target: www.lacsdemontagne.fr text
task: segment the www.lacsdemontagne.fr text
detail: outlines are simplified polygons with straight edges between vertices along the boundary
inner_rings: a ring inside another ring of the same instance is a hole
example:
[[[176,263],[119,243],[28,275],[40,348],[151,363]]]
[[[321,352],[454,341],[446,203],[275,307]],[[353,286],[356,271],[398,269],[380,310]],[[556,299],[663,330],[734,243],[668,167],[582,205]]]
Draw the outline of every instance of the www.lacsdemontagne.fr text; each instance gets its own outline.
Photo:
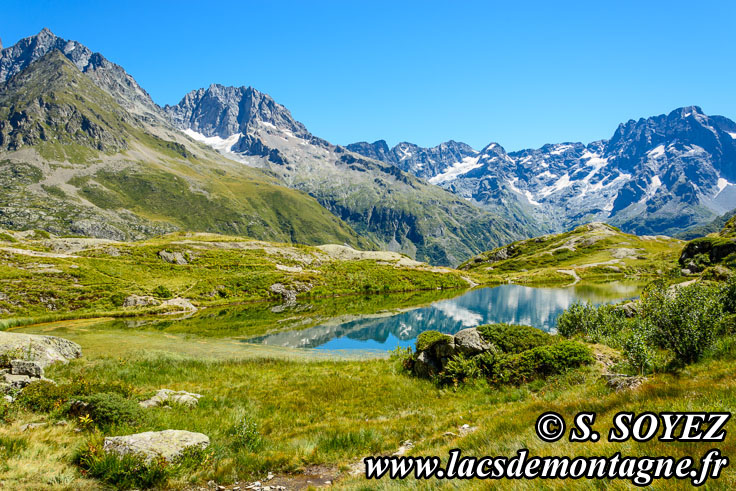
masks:
[[[499,456],[495,457],[485,457],[461,456],[461,449],[454,449],[449,452],[447,463],[444,467],[439,456],[424,457],[416,456],[369,457],[364,459],[367,479],[380,479],[386,477],[393,479],[405,479],[411,477],[418,479],[486,479],[490,480],[511,479],[597,479],[626,480],[638,486],[646,486],[659,479],[689,480],[693,486],[703,485],[709,479],[717,479],[729,460],[722,456],[718,449],[709,450],[697,461],[691,457],[622,457],[620,453],[605,457],[530,457],[527,449],[519,450],[514,457]]]

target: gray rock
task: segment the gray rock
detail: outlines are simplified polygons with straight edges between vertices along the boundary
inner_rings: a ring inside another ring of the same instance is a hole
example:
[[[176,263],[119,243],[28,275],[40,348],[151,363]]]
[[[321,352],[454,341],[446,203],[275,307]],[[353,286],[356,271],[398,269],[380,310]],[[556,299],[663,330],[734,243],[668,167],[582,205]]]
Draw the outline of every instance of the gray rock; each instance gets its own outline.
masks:
[[[638,313],[640,307],[639,302],[635,301],[631,301],[614,308],[618,311],[623,312],[626,317],[629,318],[635,317]]]
[[[168,307],[172,307],[177,309],[177,311],[189,311],[193,312],[198,310],[188,299],[177,297],[163,302],[161,306]]]
[[[467,356],[472,356],[491,349],[493,345],[482,338],[476,328],[469,328],[459,331],[454,337],[454,342],[456,349],[458,352]]]
[[[414,371],[417,376],[422,377],[430,377],[439,372],[439,367],[437,363],[433,360],[427,352],[422,352],[418,354],[414,363]]]
[[[209,438],[205,434],[173,429],[155,432],[147,432],[124,436],[108,437],[104,439],[103,448],[106,453],[122,456],[127,455],[140,455],[147,461],[160,457],[168,461],[175,460],[186,449],[192,447],[206,448],[210,443]]]
[[[159,257],[168,263],[173,264],[180,265],[184,265],[188,264],[188,262],[182,253],[178,252],[171,252],[163,250],[158,253]]]
[[[80,357],[82,352],[81,347],[77,344],[65,339],[53,336],[49,336],[19,333],[0,331],[0,354],[11,352],[14,353],[22,353],[24,358],[38,363],[41,367],[45,367],[52,363],[57,362],[65,363],[72,359]]]
[[[37,378],[41,378],[44,376],[44,372],[43,368],[39,363],[31,361],[21,360],[16,359],[11,361],[11,374],[16,375],[26,375],[30,377]]]
[[[39,422],[37,423],[31,423],[25,424],[20,427],[20,431],[23,432],[47,426],[49,424],[45,422]]]
[[[11,389],[21,389],[31,383],[32,379],[27,375],[22,375],[4,374],[4,379],[5,383],[9,385]]]
[[[146,296],[130,295],[125,299],[123,303],[123,307],[142,307],[154,305],[159,305],[160,303],[158,300],[151,296]]]
[[[202,395],[194,393],[190,393],[185,391],[175,391],[168,389],[161,389],[151,398],[139,403],[142,407],[147,408],[168,405],[179,405],[189,407],[193,407],[197,405]]]

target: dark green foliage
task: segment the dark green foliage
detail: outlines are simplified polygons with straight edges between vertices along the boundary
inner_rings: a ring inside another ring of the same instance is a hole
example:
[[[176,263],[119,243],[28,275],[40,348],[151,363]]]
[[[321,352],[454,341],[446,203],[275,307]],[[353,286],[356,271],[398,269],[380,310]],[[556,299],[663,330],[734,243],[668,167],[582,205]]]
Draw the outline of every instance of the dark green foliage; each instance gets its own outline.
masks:
[[[81,467],[89,477],[96,478],[118,489],[139,489],[162,488],[173,475],[174,468],[163,459],[157,459],[147,462],[139,455],[126,455],[121,457],[114,454],[108,454],[104,452],[99,444],[88,443],[85,449],[78,452],[74,459],[75,463]]]
[[[721,294],[723,305],[723,310],[728,313],[735,314],[736,312],[736,276],[732,276],[722,285],[721,290]]]
[[[119,307],[123,306],[124,303],[127,296],[121,293],[116,293],[110,296],[110,301],[114,306]]]
[[[141,420],[143,415],[142,410],[137,402],[123,397],[116,393],[106,392],[108,393],[98,393],[88,396],[80,397],[79,401],[87,404],[83,411],[87,414],[72,414],[75,416],[87,416],[92,419],[93,423],[101,428],[107,428],[117,425],[135,425]]]
[[[162,299],[169,299],[173,297],[173,294],[167,287],[160,285],[154,289],[152,293],[156,297]]]
[[[487,374],[492,382],[501,383],[519,384],[561,373],[590,363],[594,360],[590,349],[583,344],[573,341],[563,341],[555,344],[537,347],[517,354],[499,358],[493,365],[494,372]]]
[[[592,304],[573,304],[557,318],[557,330],[560,335],[569,338],[580,334],[586,341],[599,343],[602,339],[615,336],[627,327],[627,320],[623,312],[610,305],[593,306]]]
[[[429,330],[430,331],[425,331],[419,334],[417,338],[416,345],[417,352],[426,351],[434,346],[439,343],[447,343],[453,338],[447,334],[443,334],[437,331]]]
[[[60,407],[68,399],[68,387],[64,386],[59,386],[49,381],[42,380],[33,382],[23,389],[17,400],[18,404],[32,411],[45,412],[49,412]]]
[[[65,403],[74,398],[99,393],[113,393],[122,398],[131,397],[132,387],[119,383],[102,383],[90,382],[83,379],[77,379],[70,383],[58,385],[46,380],[34,381],[24,388],[17,399],[17,404],[30,410],[40,412],[50,412],[61,407]]]
[[[721,318],[722,308],[720,289],[702,284],[695,284],[678,288],[676,292],[669,291],[663,282],[659,281],[651,285],[643,295],[642,316],[652,327],[652,340],[657,346],[670,350],[675,356],[675,361],[684,364],[696,362],[713,343],[719,330],[718,325]]]
[[[441,375],[441,383],[459,383],[478,378],[482,375],[482,372],[478,357],[468,358],[461,354],[455,356],[449,360]]]
[[[5,400],[4,398],[0,398],[0,423],[5,423],[9,422],[12,418],[15,412],[15,406],[11,403]]]
[[[555,342],[556,338],[541,330],[530,326],[503,324],[492,324],[477,327],[477,329],[482,338],[496,346],[504,353],[515,354],[540,346]]]
[[[653,350],[650,345],[650,330],[646,324],[642,322],[638,322],[623,342],[623,353],[624,357],[630,366],[640,375],[644,374],[651,365],[653,361],[654,355]]]

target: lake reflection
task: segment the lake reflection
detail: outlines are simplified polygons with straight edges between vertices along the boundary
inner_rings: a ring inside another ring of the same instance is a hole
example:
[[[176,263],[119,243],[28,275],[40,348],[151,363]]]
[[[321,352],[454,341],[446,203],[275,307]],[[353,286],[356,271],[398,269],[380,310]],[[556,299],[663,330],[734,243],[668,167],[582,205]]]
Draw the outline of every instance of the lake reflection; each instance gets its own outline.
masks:
[[[371,315],[343,322],[337,319],[318,326],[302,330],[282,332],[247,340],[253,342],[277,346],[339,350],[390,350],[396,347],[412,347],[419,333],[428,330],[435,330],[452,335],[463,329],[489,323],[509,323],[530,325],[546,331],[553,330],[558,316],[571,305],[577,302],[606,303],[636,296],[640,289],[638,285],[613,282],[605,285],[584,285],[562,288],[535,288],[516,285],[504,285],[492,288],[476,289],[453,299],[438,301],[428,306],[404,312]]]

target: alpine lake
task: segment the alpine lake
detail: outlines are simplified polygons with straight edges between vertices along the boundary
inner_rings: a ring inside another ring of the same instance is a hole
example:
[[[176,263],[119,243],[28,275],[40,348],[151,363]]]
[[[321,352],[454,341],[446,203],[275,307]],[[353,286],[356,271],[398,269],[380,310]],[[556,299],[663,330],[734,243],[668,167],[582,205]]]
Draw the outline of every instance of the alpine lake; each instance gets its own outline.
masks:
[[[292,304],[257,303],[204,308],[193,314],[178,314],[116,319],[102,318],[63,321],[24,327],[13,331],[60,336],[78,343],[90,354],[122,356],[143,351],[175,353],[203,358],[234,359],[258,356],[298,358],[351,358],[384,357],[395,348],[414,347],[418,335],[427,329],[453,334],[463,329],[491,323],[507,323],[528,325],[554,333],[557,317],[572,304],[589,302],[593,304],[611,303],[638,296],[643,284],[627,282],[610,282],[602,284],[579,284],[563,287],[533,287],[511,284],[460,291],[439,291],[367,296],[352,296],[302,301]]]

